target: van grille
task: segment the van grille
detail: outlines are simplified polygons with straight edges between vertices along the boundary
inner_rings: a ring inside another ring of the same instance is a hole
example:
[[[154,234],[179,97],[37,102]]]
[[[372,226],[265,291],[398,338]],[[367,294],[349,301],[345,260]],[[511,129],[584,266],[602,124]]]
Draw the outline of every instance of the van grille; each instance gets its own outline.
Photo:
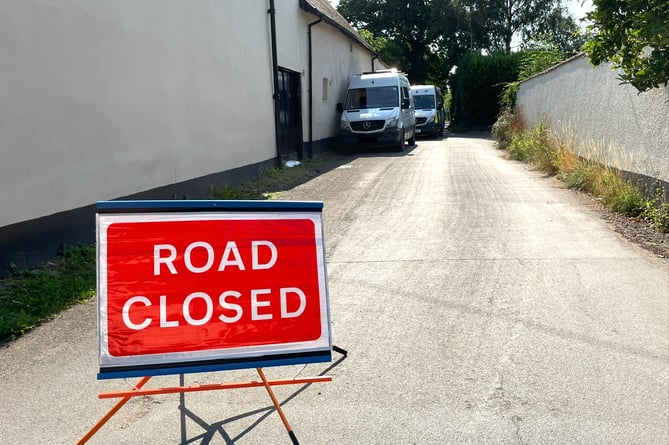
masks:
[[[354,121],[350,123],[352,130],[359,132],[368,132],[375,131],[383,129],[385,122],[384,120],[371,120],[367,121]]]
[[[426,124],[427,120],[427,118],[425,117],[420,117],[416,118],[416,125],[422,125]]]

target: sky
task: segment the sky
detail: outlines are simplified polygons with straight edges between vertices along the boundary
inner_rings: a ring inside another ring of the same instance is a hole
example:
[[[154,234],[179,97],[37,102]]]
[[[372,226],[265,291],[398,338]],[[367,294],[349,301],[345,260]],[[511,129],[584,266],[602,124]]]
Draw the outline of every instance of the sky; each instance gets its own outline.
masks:
[[[569,10],[574,17],[577,21],[585,17],[585,15],[593,9],[593,6],[591,0],[570,0],[566,2],[566,3]]]

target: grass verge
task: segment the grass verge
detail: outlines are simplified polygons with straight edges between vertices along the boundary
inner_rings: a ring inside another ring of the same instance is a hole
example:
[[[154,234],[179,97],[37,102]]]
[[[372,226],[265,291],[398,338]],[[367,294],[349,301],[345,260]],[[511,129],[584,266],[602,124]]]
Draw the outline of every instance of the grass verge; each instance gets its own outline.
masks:
[[[43,265],[29,270],[23,270],[10,266],[10,277],[0,280],[0,342],[15,339],[34,327],[51,318],[67,307],[94,298],[96,289],[96,267],[95,244],[64,248],[60,255]],[[289,168],[274,168],[262,172],[257,179],[234,186],[228,186],[215,190],[211,198],[223,200],[264,200],[277,198],[280,193],[304,182],[339,164],[344,158],[333,154],[311,160],[303,161],[297,166]]]
[[[9,277],[0,281],[0,341],[10,340],[19,336],[28,330],[50,318],[62,310],[74,304],[94,298],[96,277],[95,266],[95,245],[83,245],[81,246],[65,248],[57,258],[39,267],[28,270],[19,270],[13,267]]]

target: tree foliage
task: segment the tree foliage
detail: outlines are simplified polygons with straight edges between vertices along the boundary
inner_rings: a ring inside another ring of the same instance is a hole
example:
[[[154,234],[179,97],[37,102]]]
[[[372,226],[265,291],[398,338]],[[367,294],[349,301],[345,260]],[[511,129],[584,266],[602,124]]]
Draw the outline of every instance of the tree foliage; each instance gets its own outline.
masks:
[[[588,28],[590,35],[584,49],[595,67],[605,61],[612,61],[613,67],[623,69],[619,77],[623,83],[630,83],[640,92],[668,84],[669,80],[669,2],[665,0],[593,0],[594,10],[586,15],[592,23]]]
[[[523,81],[559,63],[565,58],[565,54],[558,43],[555,42],[553,37],[549,35],[538,35],[533,40],[523,45],[521,52],[519,70],[518,81]]]
[[[512,41],[527,42],[539,35],[549,35],[565,54],[570,54],[579,49],[582,43],[573,33],[579,29],[576,22],[560,4],[560,0],[341,0],[337,10],[359,30],[364,30],[373,41],[382,45],[377,49],[384,61],[407,72],[412,81],[444,84],[452,67],[458,64],[458,60],[468,51],[483,51],[489,53],[500,51],[511,52]]]
[[[359,33],[379,55],[383,61],[392,65],[401,67],[410,65],[406,56],[406,52],[402,43],[394,40],[390,41],[387,37],[381,36],[377,36],[367,29],[361,29]]]
[[[561,0],[341,0],[337,9],[372,45],[381,55],[384,61],[407,72],[412,83],[429,83],[449,87],[452,94],[452,123],[462,128],[490,128],[500,110],[500,94],[506,85],[516,80],[520,69],[520,56],[511,51],[512,42],[518,42],[521,49],[545,40],[551,42],[551,52],[544,61],[545,48],[532,56],[539,65],[554,60],[556,55],[571,54],[581,46],[574,33],[579,27],[561,4]],[[455,65],[457,69],[454,75],[450,74]]]
[[[518,74],[515,80],[506,84],[500,98],[500,104],[503,112],[513,113],[516,103],[519,83],[551,67],[564,60],[565,56],[558,44],[556,44],[551,36],[546,36],[540,35],[531,41],[523,45],[523,49],[518,54]]]
[[[581,51],[586,40],[584,35],[575,19],[571,15],[566,8],[560,6],[553,9],[547,16],[542,26],[537,28],[533,33],[525,36],[522,47],[525,48],[528,41],[531,42],[539,40],[548,40],[566,57],[573,55]]]
[[[578,42],[574,42],[574,33],[578,30],[578,26],[573,18],[561,4],[561,0],[458,0],[471,37],[472,48],[484,49],[488,52],[500,51],[511,52],[514,37],[524,42],[531,39],[538,34],[551,35],[555,41],[559,40],[564,42],[565,49],[569,47],[580,46]]]
[[[454,24],[455,15],[450,0],[341,0],[337,10],[358,30],[366,30],[378,39],[384,39],[385,46],[379,53],[387,63],[400,66],[414,81],[423,82],[434,77],[435,68],[442,68],[447,64],[453,65],[462,52],[458,52],[452,35],[456,28]]]

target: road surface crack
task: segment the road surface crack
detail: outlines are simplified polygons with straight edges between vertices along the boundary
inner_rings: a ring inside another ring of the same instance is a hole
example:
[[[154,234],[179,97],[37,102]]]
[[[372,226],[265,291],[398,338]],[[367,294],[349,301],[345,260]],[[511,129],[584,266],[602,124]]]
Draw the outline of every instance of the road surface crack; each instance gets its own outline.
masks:
[[[517,415],[513,415],[511,418],[512,423],[514,424],[515,430],[516,435],[518,439],[518,442],[522,445],[527,445],[525,441],[523,439],[520,433],[520,426],[522,421],[521,417]]]

